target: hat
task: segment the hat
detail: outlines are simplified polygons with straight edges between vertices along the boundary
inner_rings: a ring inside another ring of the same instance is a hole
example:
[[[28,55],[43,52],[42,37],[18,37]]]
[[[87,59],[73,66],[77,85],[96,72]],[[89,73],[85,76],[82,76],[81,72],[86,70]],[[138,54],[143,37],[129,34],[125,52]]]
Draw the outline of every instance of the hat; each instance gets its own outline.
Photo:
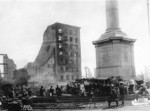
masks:
[[[115,85],[111,84],[112,87]]]

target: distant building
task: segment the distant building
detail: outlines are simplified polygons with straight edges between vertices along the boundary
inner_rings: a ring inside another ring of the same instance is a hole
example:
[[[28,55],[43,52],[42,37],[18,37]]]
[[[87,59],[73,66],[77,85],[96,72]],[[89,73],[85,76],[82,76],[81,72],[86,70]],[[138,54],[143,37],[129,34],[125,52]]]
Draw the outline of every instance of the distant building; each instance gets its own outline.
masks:
[[[28,70],[30,75],[34,75],[38,73],[42,73],[48,69],[53,69],[53,71],[52,73],[56,80],[59,81],[71,81],[76,79],[81,78],[81,56],[80,37],[80,27],[73,26],[65,24],[60,23],[56,23],[47,27],[47,28],[44,33],[43,38],[43,42],[40,50],[34,62],[27,65],[27,70]]]
[[[4,75],[3,79],[7,81],[11,82],[13,78],[13,73],[15,69],[16,71],[16,65],[12,59],[11,59],[6,55],[4,56],[3,57],[4,71]]]
[[[0,78],[2,78],[2,74],[0,69]]]
[[[150,82],[150,66],[145,66],[144,71],[144,81],[146,82]]]

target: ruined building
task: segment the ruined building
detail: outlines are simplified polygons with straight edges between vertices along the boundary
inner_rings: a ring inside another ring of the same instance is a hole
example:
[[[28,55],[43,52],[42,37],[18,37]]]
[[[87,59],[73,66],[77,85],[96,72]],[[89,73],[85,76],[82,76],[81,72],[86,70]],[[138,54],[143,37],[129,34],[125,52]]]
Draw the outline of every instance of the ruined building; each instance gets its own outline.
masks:
[[[13,73],[15,69],[16,71],[16,65],[12,59],[11,59],[6,55],[4,56],[3,57],[3,62],[4,66],[3,64],[4,68],[4,74],[3,79],[6,81],[12,82],[13,77]]]
[[[27,65],[27,69],[30,75],[34,75],[42,73],[46,71],[50,74],[52,74],[57,81],[71,81],[81,77],[81,60],[80,41],[80,27],[73,26],[65,24],[60,23],[56,23],[47,27],[47,28],[44,33],[43,38],[43,42],[40,50],[34,62]]]

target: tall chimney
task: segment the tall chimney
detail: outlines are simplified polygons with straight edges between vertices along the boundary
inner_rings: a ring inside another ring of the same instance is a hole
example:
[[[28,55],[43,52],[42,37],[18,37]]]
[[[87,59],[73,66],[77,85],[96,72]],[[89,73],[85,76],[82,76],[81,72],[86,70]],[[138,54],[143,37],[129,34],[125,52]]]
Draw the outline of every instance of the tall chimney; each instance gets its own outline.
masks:
[[[118,1],[116,0],[106,0],[106,17],[107,27],[106,31],[120,31],[119,22],[119,18],[118,5]]]

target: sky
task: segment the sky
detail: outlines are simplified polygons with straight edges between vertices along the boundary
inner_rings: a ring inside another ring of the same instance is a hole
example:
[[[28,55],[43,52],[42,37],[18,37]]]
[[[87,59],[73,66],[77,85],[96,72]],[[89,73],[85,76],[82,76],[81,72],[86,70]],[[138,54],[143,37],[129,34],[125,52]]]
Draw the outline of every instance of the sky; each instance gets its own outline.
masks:
[[[0,42],[1,40],[0,47],[0,53],[7,54],[9,58],[13,59],[17,66],[17,68],[21,68],[25,66],[29,62],[33,62],[35,59],[38,53],[42,43],[44,31],[46,30],[47,26],[57,22],[81,27],[80,31],[81,43],[82,70],[83,76],[85,73],[84,67],[88,67],[93,75],[96,67],[96,62],[95,47],[91,42],[100,38],[101,34],[105,33],[106,27],[105,4],[105,0],[0,0]],[[149,51],[150,47],[150,38],[148,35],[148,26],[147,11],[147,7],[146,0],[119,0],[119,12],[120,26],[123,32],[124,32],[131,38],[136,39],[134,47],[135,66],[137,75],[143,72],[143,67],[150,65],[150,55]]]

